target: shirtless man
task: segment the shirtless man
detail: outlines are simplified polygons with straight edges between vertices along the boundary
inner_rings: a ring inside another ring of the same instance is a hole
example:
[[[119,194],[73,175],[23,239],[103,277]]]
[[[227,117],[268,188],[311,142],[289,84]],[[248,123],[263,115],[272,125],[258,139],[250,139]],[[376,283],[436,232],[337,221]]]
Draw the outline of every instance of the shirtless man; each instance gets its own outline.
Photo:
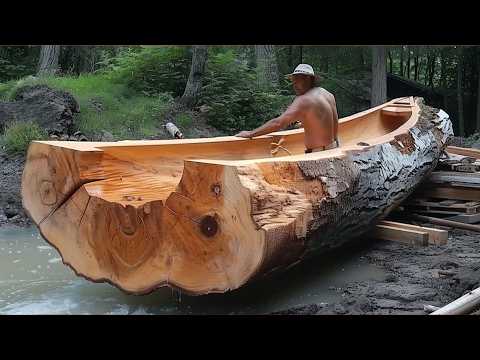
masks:
[[[304,129],[305,153],[327,150],[338,147],[339,145],[337,137],[338,125],[338,116],[336,108],[336,104],[334,96],[326,90],[320,87],[315,87],[315,75],[312,67],[307,64],[300,64],[289,77],[292,81],[294,90],[297,96],[293,102],[283,114],[267,122],[263,125],[252,131],[243,131],[235,135],[236,137],[250,138],[267,134],[278,131],[296,121],[300,121]]]

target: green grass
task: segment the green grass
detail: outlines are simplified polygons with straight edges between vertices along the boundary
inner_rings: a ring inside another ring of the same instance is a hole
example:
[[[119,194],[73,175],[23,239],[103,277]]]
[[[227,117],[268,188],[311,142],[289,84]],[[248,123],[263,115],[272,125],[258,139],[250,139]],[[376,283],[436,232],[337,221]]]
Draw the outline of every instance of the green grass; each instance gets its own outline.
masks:
[[[31,141],[36,140],[42,140],[46,139],[47,135],[44,130],[40,128],[38,124],[31,122],[19,122],[17,123],[9,124],[6,128],[4,133],[0,140],[6,151],[11,154],[25,153]]]
[[[105,75],[87,74],[78,76],[26,78],[19,81],[0,84],[0,96],[5,100],[13,100],[19,88],[30,85],[44,84],[57,89],[64,90],[72,94],[80,105],[80,114],[75,114],[78,129],[90,138],[100,134],[102,129],[112,133],[116,139],[126,139],[143,138],[157,133],[164,115],[172,101],[171,95],[165,94],[149,97],[138,93],[128,88],[123,84],[115,82]]]
[[[189,114],[185,113],[179,113],[175,118],[175,122],[180,128],[185,129],[189,128],[192,124],[192,118]]]

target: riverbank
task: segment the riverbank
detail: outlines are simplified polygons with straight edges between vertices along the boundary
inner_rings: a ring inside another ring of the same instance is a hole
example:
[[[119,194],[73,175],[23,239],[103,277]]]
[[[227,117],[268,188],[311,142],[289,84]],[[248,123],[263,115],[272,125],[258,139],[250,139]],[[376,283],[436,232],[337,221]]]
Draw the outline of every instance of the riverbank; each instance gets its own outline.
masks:
[[[375,241],[364,239],[369,245],[352,256],[356,257],[381,268],[385,274],[384,278],[380,280],[353,282],[342,288],[332,289],[343,297],[341,301],[331,303],[313,304],[290,308],[273,314],[292,314],[315,315],[347,314],[352,315],[360,314],[393,315],[407,314],[412,315],[425,315],[424,305],[430,305],[441,307],[460,297],[469,291],[480,286],[480,237],[478,233],[470,231],[457,229],[450,229],[448,243],[442,246],[417,247],[391,241]],[[430,223],[423,226],[433,227]]]

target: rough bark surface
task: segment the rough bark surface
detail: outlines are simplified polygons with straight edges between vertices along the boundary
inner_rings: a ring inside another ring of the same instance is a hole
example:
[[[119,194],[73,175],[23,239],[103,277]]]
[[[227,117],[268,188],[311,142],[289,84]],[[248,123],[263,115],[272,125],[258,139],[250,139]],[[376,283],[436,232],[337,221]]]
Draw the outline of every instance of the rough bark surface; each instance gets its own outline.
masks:
[[[197,45],[193,47],[192,62],[189,77],[183,94],[180,101],[181,103],[190,108],[195,104],[199,96],[202,85],[202,81],[205,70],[205,66],[207,61],[208,50],[207,46]]]
[[[255,48],[257,67],[258,85],[261,87],[270,87],[278,85],[279,79],[278,69],[274,45],[256,45]]]
[[[58,69],[58,63],[60,52],[60,45],[41,45],[40,56],[37,75],[41,76],[42,75],[52,75],[56,73]]]
[[[374,146],[364,152],[352,153],[343,158],[302,161],[287,164],[273,165],[279,167],[275,171],[284,181],[274,181],[283,187],[249,186],[253,190],[252,199],[265,198],[265,194],[269,194],[270,198],[263,206],[273,215],[268,218],[254,218],[258,226],[265,229],[268,239],[267,246],[273,248],[260,272],[265,273],[271,270],[288,266],[299,261],[301,257],[340,246],[367,231],[410,195],[435,166],[448,140],[453,134],[450,120],[445,112],[432,109],[423,105],[418,126],[388,143]],[[292,172],[287,169],[298,167],[301,173],[292,177]],[[259,212],[259,207],[254,206],[253,213]],[[298,188],[302,178],[304,179],[302,188]],[[287,235],[278,236],[279,231]]]
[[[381,46],[374,46],[372,49],[372,89],[371,106],[373,107],[386,102],[387,96],[387,86],[386,63],[386,59],[385,57],[386,51],[385,47]]]

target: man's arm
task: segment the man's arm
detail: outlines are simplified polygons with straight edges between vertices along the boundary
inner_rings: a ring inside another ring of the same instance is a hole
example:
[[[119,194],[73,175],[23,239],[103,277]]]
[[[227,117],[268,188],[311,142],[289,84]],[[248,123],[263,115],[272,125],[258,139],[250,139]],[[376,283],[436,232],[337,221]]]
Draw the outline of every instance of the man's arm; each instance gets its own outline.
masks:
[[[304,99],[298,96],[294,101],[287,109],[283,114],[267,122],[263,125],[251,131],[243,131],[235,135],[235,136],[239,137],[250,138],[267,134],[277,131],[285,127],[299,118],[303,110],[304,104]]]

